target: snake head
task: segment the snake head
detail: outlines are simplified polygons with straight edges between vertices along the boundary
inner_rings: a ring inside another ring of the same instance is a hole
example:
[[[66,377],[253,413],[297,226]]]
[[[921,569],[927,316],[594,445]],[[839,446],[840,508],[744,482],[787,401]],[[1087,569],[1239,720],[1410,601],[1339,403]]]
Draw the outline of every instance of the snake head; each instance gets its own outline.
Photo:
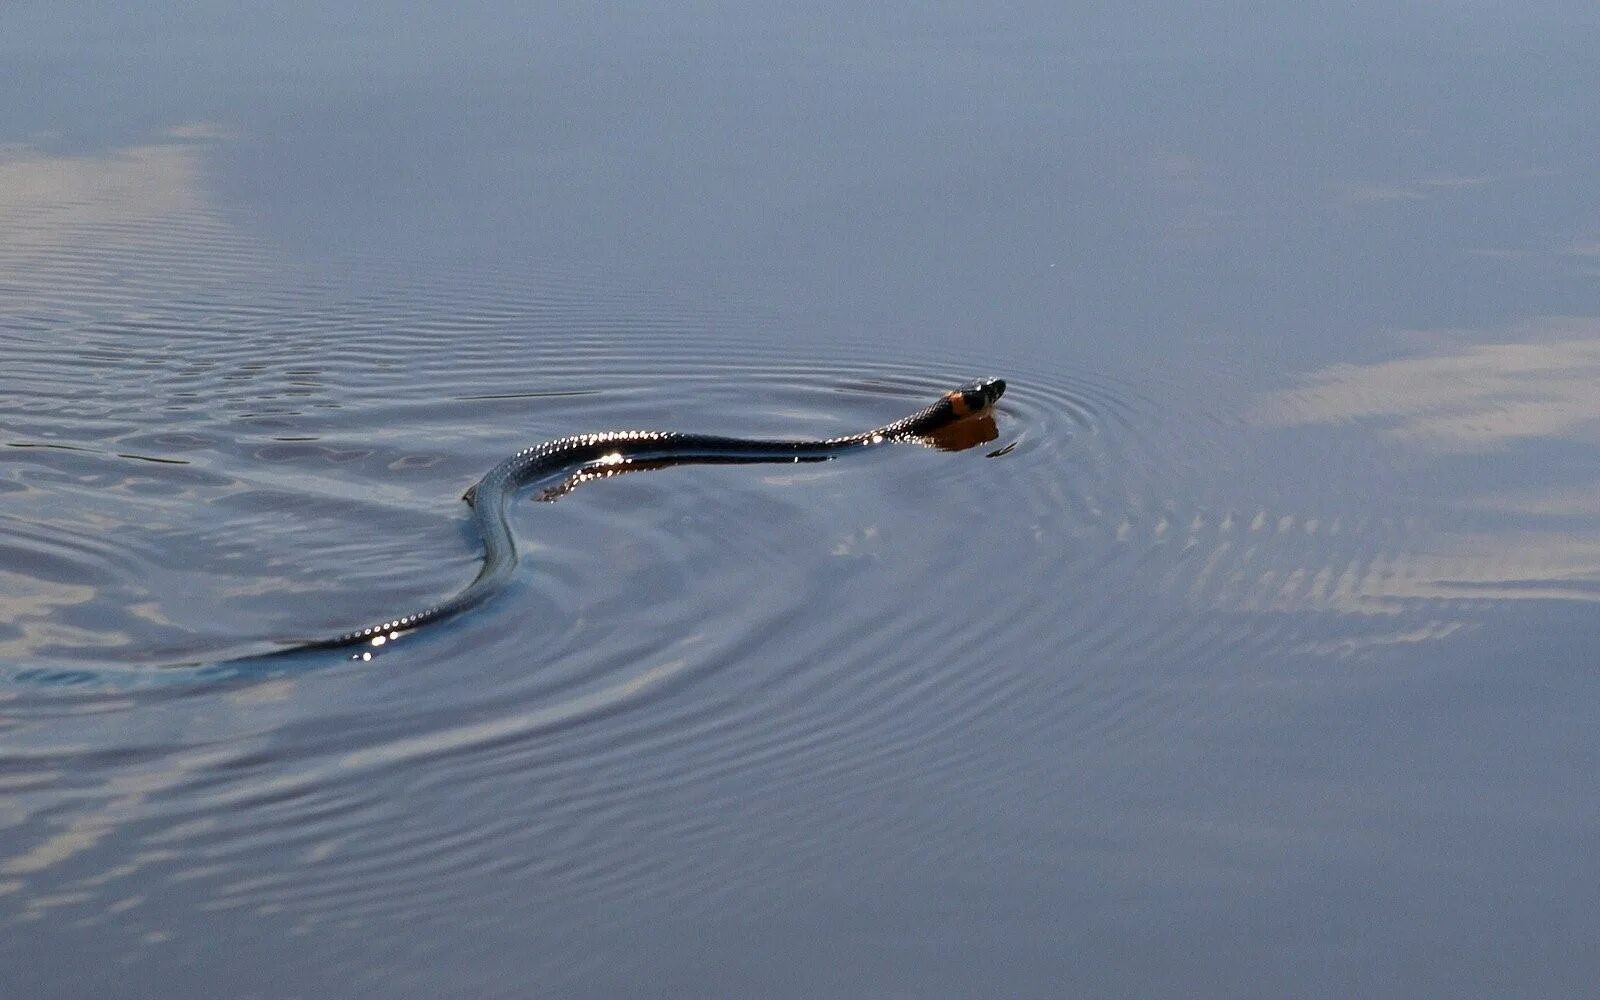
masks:
[[[1006,385],[1003,379],[995,378],[987,378],[973,381],[951,391],[944,398],[959,419],[984,413],[992,408],[1005,391]]]

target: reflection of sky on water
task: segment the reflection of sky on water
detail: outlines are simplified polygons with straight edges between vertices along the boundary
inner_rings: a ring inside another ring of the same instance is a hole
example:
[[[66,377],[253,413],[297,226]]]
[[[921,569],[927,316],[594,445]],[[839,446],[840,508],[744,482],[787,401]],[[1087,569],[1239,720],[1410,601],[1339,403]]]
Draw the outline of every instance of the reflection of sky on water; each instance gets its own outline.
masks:
[[[0,222],[5,225],[4,238],[14,251],[72,238],[80,224],[123,224],[193,211],[205,200],[197,183],[199,164],[196,148],[186,143],[157,143],[116,148],[100,154],[60,155],[18,145],[0,151]],[[172,138],[201,139],[212,133],[199,125],[168,130]]]
[[[160,130],[157,136],[96,151],[65,153],[22,143],[0,148],[0,300],[14,316],[0,334],[18,343],[18,350],[38,350],[38,329],[53,318],[138,325],[150,321],[153,314],[194,306],[196,296],[223,296],[241,283],[256,282],[269,267],[267,254],[230,219],[214,194],[205,159],[230,137],[216,126],[195,122]],[[104,354],[105,345],[80,327],[54,336],[56,349]]]
[[[627,669],[552,694],[524,643],[411,672],[322,675],[55,718],[25,689],[0,695],[0,905],[16,907],[7,953],[71,972],[151,960],[131,982],[243,982],[251,962],[277,962],[304,993],[340,993],[343,960],[418,993],[529,981],[544,948],[596,994],[689,983],[706,993],[767,994],[824,966],[836,977],[808,993],[1030,991],[1092,969],[1104,994],[1149,995],[1197,983],[1284,994],[1333,966],[1376,977],[1355,985],[1592,982],[1557,945],[1595,930],[1571,883],[1593,881],[1591,615],[1600,584],[1600,345],[1596,298],[1594,13],[1360,3],[1337,16],[1016,4],[999,9],[815,6],[790,10],[485,3],[437,13],[300,5],[267,13],[18,10],[0,41],[22,95],[0,115],[0,338],[19,406],[0,415],[0,441],[84,449],[14,449],[0,502],[99,547],[69,551],[0,520],[20,558],[0,563],[1,656],[184,631],[189,613],[258,635],[338,602],[382,603],[395,578],[466,567],[455,496],[505,428],[678,412],[649,376],[545,396],[607,368],[620,341],[645,375],[677,331],[734,328],[792,369],[785,420],[814,413],[807,365],[844,340],[858,359],[1003,358],[1017,395],[1000,433],[1027,432],[1009,459],[950,473],[972,492],[957,570],[926,590],[858,591],[880,614],[805,659],[782,659],[845,611],[808,592],[726,676],[703,677],[704,649],[665,654],[660,636],[717,631],[740,592],[705,610],[686,597],[718,582],[673,574],[683,481],[582,496],[573,530],[633,521],[628,496],[679,514],[628,544],[647,599],[615,580],[584,618],[642,617],[668,589],[685,614],[622,649]],[[864,578],[917,540],[894,516],[816,525],[719,480],[728,520],[825,540],[871,538]],[[774,496],[874,496],[878,478],[752,477]],[[758,530],[748,554],[687,568],[735,579],[740,561],[790,573]],[[351,293],[306,305],[299,274],[261,294],[275,268],[301,269]],[[1440,947],[1465,941],[1490,964],[1429,980]],[[433,282],[442,260],[472,277],[503,264],[466,302]],[[590,578],[550,537],[559,597]],[[242,484],[254,497],[207,526],[185,522]],[[944,641],[914,669],[878,677],[935,627]],[[893,473],[919,512],[940,502],[909,464]],[[712,335],[671,370],[727,363]],[[522,352],[582,328],[588,353]],[[241,349],[184,369],[200,337]],[[869,651],[838,674],[806,672],[851,649]],[[428,538],[411,558],[363,538]],[[682,314],[658,315],[644,288],[668,288]],[[343,269],[354,259],[396,278],[381,287]],[[978,940],[1007,968],[972,971]],[[882,645],[875,630],[905,620],[918,626]],[[57,551],[58,580],[27,563]],[[250,612],[209,614],[198,594]]]
[[[1515,343],[1468,343],[1425,356],[1363,365],[1335,364],[1311,373],[1302,386],[1272,394],[1261,409],[1265,421],[1288,426],[1368,421],[1374,428],[1411,446],[1438,452],[1494,451],[1524,439],[1552,438],[1594,440],[1600,415],[1600,321],[1576,318],[1533,321],[1513,328]]]
[[[1548,449],[1582,450],[1600,441],[1600,320],[1556,317],[1525,321],[1497,331],[1444,331],[1402,335],[1397,340],[1427,346],[1399,359],[1362,364],[1340,363],[1321,367],[1298,379],[1297,386],[1269,393],[1253,411],[1260,424],[1312,433],[1335,431],[1359,438],[1371,434],[1374,455],[1384,448],[1413,456],[1412,481],[1425,481],[1446,469],[1466,478],[1462,488],[1438,501],[1462,523],[1434,516],[1427,528],[1411,533],[1391,556],[1336,591],[1356,598],[1366,610],[1398,607],[1409,601],[1595,600],[1600,597],[1600,542],[1596,541],[1594,519],[1600,515],[1600,488],[1586,460],[1557,462],[1552,476]],[[1508,486],[1531,469],[1552,482],[1544,485]],[[1473,512],[1497,516],[1492,524],[1464,516]],[[1549,524],[1551,517],[1578,522],[1569,528]],[[1561,482],[1572,474],[1580,483]],[[1360,472],[1349,470],[1354,485]]]
[[[139,272],[142,280],[164,280],[159,264],[141,265],[141,258],[160,243],[159,232],[176,217],[191,216],[203,203],[196,181],[199,165],[193,150],[183,144],[134,146],[98,155],[53,155],[20,145],[0,150],[0,302],[15,315],[31,315],[28,327],[38,323],[39,312],[84,312],[96,296],[119,284],[117,272],[122,267]],[[100,636],[61,623],[63,608],[89,604],[101,596],[94,585],[0,570],[0,602],[6,627],[0,635],[0,655],[16,662],[54,642],[118,645],[126,636]],[[57,334],[54,343],[38,344],[32,331],[0,328],[0,341],[33,348],[31,359],[14,349],[9,361],[12,377],[32,375],[33,360],[53,361],[76,347],[69,335]],[[4,408],[12,418],[0,424],[0,445],[38,447],[48,441],[19,440],[15,408]],[[42,556],[24,549],[18,560],[25,564]],[[18,492],[28,488],[8,477]],[[34,377],[49,379],[42,370]]]
[[[24,664],[40,650],[57,647],[129,652],[133,638],[92,613],[73,618],[114,594],[127,616],[150,624],[171,625],[157,601],[106,583],[132,560],[154,554],[127,530],[131,521],[146,527],[173,516],[158,504],[141,516],[142,491],[164,479],[136,471],[141,462],[186,464],[186,459],[139,453],[116,441],[153,409],[175,402],[152,387],[148,366],[155,362],[172,369],[199,355],[185,345],[198,331],[180,329],[164,317],[262,270],[262,259],[225,216],[205,183],[204,154],[226,135],[212,124],[192,122],[163,129],[151,139],[98,152],[59,153],[23,144],[0,148],[0,303],[10,316],[0,329],[6,356],[7,395],[0,402],[0,446],[9,449],[0,479],[9,497],[12,566],[0,566],[1,658]],[[49,503],[42,489],[76,476],[99,486],[66,508]],[[157,439],[181,420],[170,415],[151,429]],[[149,344],[122,333],[141,330],[149,334]]]

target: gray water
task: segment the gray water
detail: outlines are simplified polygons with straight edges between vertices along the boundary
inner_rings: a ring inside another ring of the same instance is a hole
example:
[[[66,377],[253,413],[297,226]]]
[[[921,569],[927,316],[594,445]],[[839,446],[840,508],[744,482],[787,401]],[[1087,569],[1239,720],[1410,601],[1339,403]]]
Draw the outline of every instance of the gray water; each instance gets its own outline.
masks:
[[[20,5],[0,19],[0,471],[0,996],[896,996],[1581,995],[1598,977],[1600,615],[1600,18],[1581,5],[1355,4],[1334,11],[1056,5],[524,5],[473,3],[426,15],[357,4],[143,13]],[[820,465],[675,468],[589,483],[558,502],[513,505],[524,560],[511,587],[465,618],[411,634],[366,663],[332,653],[227,667],[228,658],[369,623],[454,593],[478,567],[461,491],[509,452],[566,433],[637,427],[757,436],[844,435],[897,418],[982,374],[1008,379],[994,442],[960,452],[895,447]]]

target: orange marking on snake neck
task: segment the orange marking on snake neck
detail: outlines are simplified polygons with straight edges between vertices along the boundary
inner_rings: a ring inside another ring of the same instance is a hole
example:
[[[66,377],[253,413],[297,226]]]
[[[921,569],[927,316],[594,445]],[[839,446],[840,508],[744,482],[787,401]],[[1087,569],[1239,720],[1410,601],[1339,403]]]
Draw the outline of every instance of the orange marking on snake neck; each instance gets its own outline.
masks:
[[[966,401],[964,395],[959,391],[954,391],[947,394],[946,398],[958,418],[968,417],[973,411]]]

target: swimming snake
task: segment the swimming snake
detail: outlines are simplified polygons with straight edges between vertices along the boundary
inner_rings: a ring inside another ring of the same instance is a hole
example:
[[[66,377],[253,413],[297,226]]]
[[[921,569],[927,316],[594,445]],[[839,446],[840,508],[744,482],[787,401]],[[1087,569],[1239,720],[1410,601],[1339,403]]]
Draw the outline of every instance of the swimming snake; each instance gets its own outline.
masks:
[[[900,420],[853,435],[814,440],[749,439],[689,433],[646,431],[616,431],[564,437],[518,451],[489,470],[463,497],[472,509],[472,522],[483,544],[483,563],[476,577],[457,593],[427,608],[325,639],[294,643],[268,656],[304,650],[351,648],[353,659],[370,659],[374,650],[418,628],[450,619],[481,603],[506,583],[518,562],[517,547],[506,516],[507,505],[523,485],[563,477],[540,493],[540,499],[555,499],[585,481],[641,469],[687,464],[814,462],[830,460],[847,453],[891,443],[934,442],[939,434],[972,418],[985,418],[1006,388],[1003,379],[981,379],[948,392],[932,404]]]

